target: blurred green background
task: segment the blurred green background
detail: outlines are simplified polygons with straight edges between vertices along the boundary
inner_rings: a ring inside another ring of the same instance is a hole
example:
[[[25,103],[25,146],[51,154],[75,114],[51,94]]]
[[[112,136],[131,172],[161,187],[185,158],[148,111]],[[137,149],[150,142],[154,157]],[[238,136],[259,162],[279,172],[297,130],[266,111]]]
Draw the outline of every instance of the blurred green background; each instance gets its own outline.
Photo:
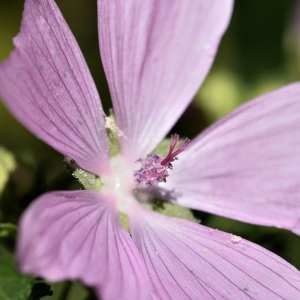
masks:
[[[207,79],[189,108],[173,130],[183,136],[192,137],[216,120],[231,111],[241,103],[262,93],[299,79],[300,73],[300,22],[295,20],[297,1],[287,0],[266,1],[254,0],[237,0],[231,24],[223,40],[215,63]],[[17,223],[20,214],[33,199],[45,191],[59,189],[72,189],[76,185],[62,157],[21,127],[0,103],[0,223]],[[96,0],[61,0],[57,2],[77,39],[86,58],[99,90],[107,112],[109,108],[109,95],[104,75],[100,67],[100,59],[98,51],[96,11]],[[273,251],[300,268],[300,241],[298,237],[283,230],[249,225],[198,212],[194,214],[201,219],[204,224],[240,235]],[[0,60],[5,59],[12,48],[12,38],[18,32],[24,0],[0,0]],[[14,239],[0,233],[0,241],[9,249],[13,249]],[[80,293],[74,292],[68,299],[76,300],[84,299],[85,293],[82,289]],[[67,299],[64,295],[64,291],[56,291],[51,299]],[[63,286],[68,293],[68,284]]]

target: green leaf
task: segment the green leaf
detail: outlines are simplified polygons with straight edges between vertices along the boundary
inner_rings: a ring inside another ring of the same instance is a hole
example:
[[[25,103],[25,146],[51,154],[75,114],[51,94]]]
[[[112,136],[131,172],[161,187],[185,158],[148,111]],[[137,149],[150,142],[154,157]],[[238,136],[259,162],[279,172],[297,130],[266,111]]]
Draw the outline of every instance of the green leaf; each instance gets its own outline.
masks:
[[[16,163],[13,156],[6,150],[0,146],[0,195],[1,193],[5,187],[7,181],[10,174],[11,173],[15,170],[16,166]]]
[[[52,284],[51,286],[53,290],[53,296],[44,298],[41,300],[90,300],[89,294],[89,290],[82,284],[79,282],[71,282],[67,281],[69,282],[60,282]]]
[[[0,300],[27,300],[31,292],[31,289],[34,281],[33,279],[19,273],[16,268],[13,255],[6,250],[2,247],[0,247]]]
[[[226,70],[220,69],[210,74],[207,79],[200,91],[196,96],[196,105],[202,108],[210,119],[214,120],[224,116],[238,106],[243,96],[245,88],[239,78],[232,73]]]
[[[45,282],[41,281],[36,281],[31,290],[31,293],[28,299],[29,300],[39,300],[44,297],[47,296],[52,296],[53,294],[53,292],[51,286]]]
[[[37,280],[30,277],[22,274],[18,272],[15,263],[14,256],[10,252],[0,245],[0,300],[39,300],[46,296],[51,296],[53,293],[51,289],[50,285],[41,280]],[[14,229],[12,224],[1,224],[6,225],[7,229]]]
[[[3,238],[11,237],[15,237],[17,229],[16,230],[16,225],[9,223],[0,223],[0,239]]]

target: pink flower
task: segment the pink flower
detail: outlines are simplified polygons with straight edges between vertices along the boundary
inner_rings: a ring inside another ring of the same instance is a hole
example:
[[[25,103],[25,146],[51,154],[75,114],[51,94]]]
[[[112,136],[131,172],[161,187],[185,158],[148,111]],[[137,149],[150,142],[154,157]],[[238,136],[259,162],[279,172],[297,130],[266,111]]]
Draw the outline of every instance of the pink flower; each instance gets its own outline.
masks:
[[[19,264],[23,271],[45,277],[52,281],[76,278],[96,288],[104,299],[142,300],[147,299],[260,300],[273,299],[300,300],[300,276],[296,269],[280,258],[265,249],[243,239],[182,219],[164,216],[145,208],[151,206],[152,196],[157,194],[181,205],[253,223],[284,228],[300,233],[299,135],[300,119],[300,84],[294,84],[260,97],[243,106],[207,130],[189,143],[181,143],[177,136],[172,139],[169,153],[163,156],[152,153],[185,109],[205,77],[212,63],[221,37],[229,21],[233,4],[231,0],[98,0],[100,49],[102,60],[110,89],[121,149],[119,154],[110,158],[105,126],[105,118],[95,86],[76,42],[53,0],[26,0],[21,32],[15,39],[15,49],[8,60],[0,65],[0,93],[11,112],[29,129],[64,155],[74,160],[80,168],[101,177],[102,189],[95,191],[54,192],[42,196],[32,204],[22,218],[17,251]],[[131,235],[119,225],[119,210],[129,217]]]

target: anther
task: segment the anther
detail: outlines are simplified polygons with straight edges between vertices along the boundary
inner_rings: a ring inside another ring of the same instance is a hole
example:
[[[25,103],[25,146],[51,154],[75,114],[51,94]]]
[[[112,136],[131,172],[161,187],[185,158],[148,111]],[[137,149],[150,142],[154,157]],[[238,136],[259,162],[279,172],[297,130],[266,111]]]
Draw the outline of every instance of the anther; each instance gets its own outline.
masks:
[[[176,160],[178,155],[184,151],[189,143],[189,139],[180,140],[179,135],[175,134],[171,138],[169,150],[166,156],[162,158],[159,155],[153,154],[148,155],[145,159],[138,160],[139,163],[141,163],[141,168],[134,173],[136,182],[142,185],[147,186],[151,186],[155,185],[160,182],[165,182],[168,176],[168,170],[173,168],[172,163]]]

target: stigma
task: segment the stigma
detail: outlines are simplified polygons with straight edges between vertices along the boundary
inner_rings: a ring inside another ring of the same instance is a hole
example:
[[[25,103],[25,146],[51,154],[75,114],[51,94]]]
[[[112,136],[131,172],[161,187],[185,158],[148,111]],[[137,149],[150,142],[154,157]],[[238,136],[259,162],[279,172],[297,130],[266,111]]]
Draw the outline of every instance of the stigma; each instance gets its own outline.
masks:
[[[137,184],[148,187],[155,186],[161,182],[166,182],[169,175],[169,170],[173,168],[173,162],[177,159],[178,155],[184,151],[189,143],[188,139],[181,140],[179,136],[176,134],[171,136],[171,138],[168,153],[163,157],[156,154],[150,154],[144,159],[140,159],[137,161],[141,164],[141,168],[134,173],[135,180]]]

